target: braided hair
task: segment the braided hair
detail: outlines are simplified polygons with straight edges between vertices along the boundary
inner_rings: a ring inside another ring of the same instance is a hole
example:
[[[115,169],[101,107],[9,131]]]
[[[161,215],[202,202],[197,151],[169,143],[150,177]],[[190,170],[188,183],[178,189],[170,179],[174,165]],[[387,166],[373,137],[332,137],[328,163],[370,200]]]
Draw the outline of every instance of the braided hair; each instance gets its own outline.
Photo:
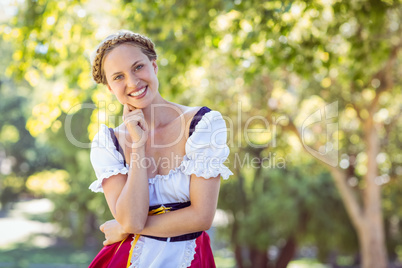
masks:
[[[103,63],[105,58],[108,53],[121,44],[126,43],[140,48],[143,53],[151,60],[156,60],[157,56],[154,43],[147,37],[130,31],[119,31],[118,33],[110,35],[103,40],[98,46],[95,52],[91,61],[92,65],[92,74],[93,78],[96,83],[106,85],[107,81],[104,72]]]

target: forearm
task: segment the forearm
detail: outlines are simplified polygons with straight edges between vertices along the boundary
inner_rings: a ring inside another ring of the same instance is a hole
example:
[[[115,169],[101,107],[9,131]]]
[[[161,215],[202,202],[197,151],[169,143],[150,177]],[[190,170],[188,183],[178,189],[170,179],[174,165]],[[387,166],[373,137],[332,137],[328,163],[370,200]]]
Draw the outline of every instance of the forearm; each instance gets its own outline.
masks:
[[[115,217],[116,220],[122,225],[122,229],[128,233],[133,233],[163,237],[170,237],[209,229],[212,223],[215,213],[217,205],[217,201],[219,190],[220,178],[218,177],[206,180],[202,178],[196,178],[193,173],[190,185],[191,206],[185,208],[163,214],[152,216],[146,216],[142,226],[136,230],[130,227],[132,224],[129,217],[122,219]],[[138,202],[142,204],[145,211],[148,212],[148,207],[145,207],[145,196],[143,200],[135,200],[129,202]],[[126,181],[121,182],[121,190],[126,186]],[[128,210],[127,214],[135,218],[135,214]],[[147,187],[145,192],[149,195]],[[127,206],[130,210],[132,210],[131,206]],[[148,199],[146,199],[146,204],[148,204]],[[137,205],[135,209],[139,209]],[[132,218],[132,220],[138,220]]]
[[[146,223],[143,230],[142,229],[141,234],[145,235],[149,235],[163,237],[171,237],[195,232],[207,230],[209,229],[212,223],[215,211],[209,211],[203,212],[192,206],[190,206],[185,208],[163,214],[156,215],[152,216],[148,216]]]
[[[141,234],[165,237],[169,237],[201,231],[208,230],[212,224],[218,202],[218,198],[220,181],[220,176],[214,178],[206,179],[197,177],[193,174],[191,175],[190,190],[190,197],[191,205],[185,208],[163,214],[148,217],[146,224]]]
[[[220,183],[220,177],[207,179],[195,177],[194,173],[191,177],[190,188],[190,197],[191,205],[185,208],[163,214],[148,217],[144,228],[140,234],[164,237],[170,237],[209,229],[212,224],[216,209]]]
[[[125,230],[130,233],[139,233],[143,228],[148,217],[149,199],[149,195],[147,175],[147,169],[134,162],[145,157],[145,150],[144,146],[139,148],[133,149],[130,155],[134,159],[131,159],[127,180],[116,202],[116,220],[121,223],[124,229]]]

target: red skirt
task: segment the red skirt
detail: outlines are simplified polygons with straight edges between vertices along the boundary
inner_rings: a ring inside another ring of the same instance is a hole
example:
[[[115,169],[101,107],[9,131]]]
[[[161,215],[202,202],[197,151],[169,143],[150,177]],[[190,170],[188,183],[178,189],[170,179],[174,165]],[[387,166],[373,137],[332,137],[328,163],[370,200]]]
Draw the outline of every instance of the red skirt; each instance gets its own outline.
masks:
[[[114,243],[114,244],[103,247],[101,251],[97,255],[94,259],[89,266],[89,268],[122,268],[127,267],[129,253],[133,239],[133,235],[131,235],[121,242]],[[191,264],[190,268],[216,268],[210,244],[210,240],[209,236],[206,232],[202,232],[202,233],[196,240],[196,245],[194,258]]]

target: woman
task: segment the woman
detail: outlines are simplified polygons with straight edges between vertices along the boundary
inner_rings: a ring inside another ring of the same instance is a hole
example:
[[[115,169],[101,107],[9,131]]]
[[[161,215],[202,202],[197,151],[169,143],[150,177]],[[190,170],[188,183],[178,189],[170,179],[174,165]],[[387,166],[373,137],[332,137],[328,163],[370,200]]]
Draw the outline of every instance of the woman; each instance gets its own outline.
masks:
[[[221,177],[226,180],[232,173],[223,163],[230,152],[226,143],[226,124],[219,112],[211,110],[207,107],[188,107],[167,101],[159,94],[157,77],[158,67],[156,62],[157,56],[152,41],[146,37],[135,33],[125,31],[109,36],[99,46],[94,57],[92,70],[94,80],[105,85],[124,107],[123,112],[124,123],[112,130],[103,124],[92,142],[91,159],[97,178],[89,188],[96,192],[104,192],[109,207],[115,220],[109,221],[102,225],[101,229],[105,234],[105,247],[89,267],[121,267],[116,264],[107,263],[127,258],[127,267],[141,268],[146,267],[215,267],[208,236],[204,231],[210,228],[216,209]],[[104,260],[105,252],[112,252],[114,260]]]

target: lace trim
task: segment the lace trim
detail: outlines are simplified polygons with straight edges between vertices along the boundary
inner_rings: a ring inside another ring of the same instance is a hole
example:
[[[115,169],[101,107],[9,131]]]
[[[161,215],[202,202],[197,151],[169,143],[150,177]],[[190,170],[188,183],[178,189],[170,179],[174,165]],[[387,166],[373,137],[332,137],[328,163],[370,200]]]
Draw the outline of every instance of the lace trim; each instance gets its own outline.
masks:
[[[180,268],[186,268],[191,266],[191,262],[193,261],[196,251],[195,252],[196,245],[196,241],[195,239],[193,240],[186,241],[186,245],[182,263],[181,262]]]
[[[144,241],[142,241],[142,237],[140,237],[137,242],[135,246],[134,247],[131,260],[131,264],[129,268],[141,267],[140,266],[140,258],[144,244]],[[133,241],[131,242],[131,246],[134,240],[133,238]]]
[[[88,188],[94,192],[103,192],[102,184],[103,180],[115,175],[120,174],[126,174],[128,173],[128,169],[126,167],[122,167],[124,168],[118,169],[108,170],[103,173],[102,174],[96,181],[92,182],[92,184]]]
[[[206,179],[218,176],[220,174],[224,180],[228,180],[229,176],[233,174],[228,167],[221,163],[217,163],[212,161],[207,161],[202,165],[197,161],[189,159],[187,155],[183,156],[183,160],[179,166],[175,168],[170,170],[168,174],[164,175],[157,174],[154,178],[148,178],[149,184],[154,184],[156,180],[167,180],[176,173],[181,172],[186,175],[194,174],[199,177],[203,177]]]
[[[224,164],[219,162],[220,161],[215,161],[212,158],[202,163],[193,160],[189,160],[182,163],[181,168],[181,170],[184,174],[189,175],[194,174],[198,177],[202,177],[206,179],[214,177],[221,175],[224,180],[228,179],[230,175],[234,175],[233,174]]]

